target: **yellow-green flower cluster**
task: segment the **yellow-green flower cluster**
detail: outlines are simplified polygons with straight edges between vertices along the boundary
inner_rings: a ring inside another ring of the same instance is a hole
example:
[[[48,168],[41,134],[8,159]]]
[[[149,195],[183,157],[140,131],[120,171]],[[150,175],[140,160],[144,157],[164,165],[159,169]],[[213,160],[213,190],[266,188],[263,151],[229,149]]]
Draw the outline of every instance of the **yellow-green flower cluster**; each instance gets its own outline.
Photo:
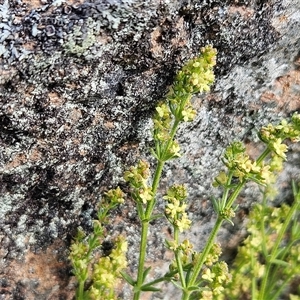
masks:
[[[70,247],[70,253],[69,258],[72,264],[73,268],[73,272],[76,277],[80,280],[82,281],[86,281],[88,277],[88,270],[89,256],[88,258],[89,247],[86,243],[79,241],[72,243]]]
[[[231,277],[229,273],[227,264],[225,262],[221,261],[214,264],[211,268],[207,268],[203,271],[202,275],[202,279],[206,282],[206,285],[204,289],[201,293],[201,295],[200,300],[216,299],[219,295],[223,294],[226,284],[227,284],[231,281]]]
[[[190,241],[186,239],[182,243],[178,244],[175,240],[166,240],[166,244],[167,248],[175,252],[181,251],[180,252],[180,260],[183,267],[187,266],[192,264],[194,260],[195,252],[193,249],[193,245]],[[176,260],[173,260],[170,265],[169,268],[171,271],[177,268],[177,264]]]
[[[214,82],[215,76],[214,78],[213,68],[216,63],[216,57],[217,51],[212,46],[208,45],[208,46],[201,48],[201,55],[189,61],[182,69],[177,75],[174,82],[173,89],[174,96],[179,96],[187,94],[193,94],[201,92],[206,92],[210,90],[210,85]]]
[[[284,155],[284,151],[283,147],[278,147],[279,144],[278,139],[282,140],[289,138],[292,142],[296,142],[300,141],[300,116],[297,112],[292,115],[290,123],[286,120],[282,120],[279,124],[275,126],[271,124],[267,126],[262,128],[259,133],[259,136],[264,143],[270,144],[270,147],[280,156]],[[276,143],[277,146],[272,144]]]
[[[114,208],[120,204],[124,203],[124,197],[125,195],[122,190],[118,187],[116,189],[112,189],[107,192],[103,195],[102,199],[98,206],[98,211],[97,215],[98,217],[98,221],[94,221],[94,225],[95,224],[99,221],[100,227],[102,222],[102,224],[106,223],[107,215],[110,210]],[[94,226],[94,230],[98,228]]]
[[[137,166],[135,167],[130,167],[130,169],[124,173],[124,179],[128,182],[129,182],[131,186],[134,190],[132,194],[134,200],[145,204],[153,199],[153,195],[152,188],[148,185],[148,181],[150,174],[150,170],[149,163],[146,161],[140,160]]]
[[[125,194],[123,192],[120,188],[120,187],[115,188],[117,189],[112,189],[107,192],[104,194],[106,199],[112,204],[120,204],[124,203],[124,198]]]
[[[234,142],[227,147],[224,155],[223,162],[227,167],[227,168],[233,172],[233,176],[239,178],[239,182],[249,179],[253,180],[258,183],[264,185],[272,183],[275,181],[275,175],[273,171],[275,167],[276,161],[274,161],[274,166],[272,170],[269,165],[264,165],[264,163],[258,164],[254,161],[246,154],[246,150],[244,146],[241,142]],[[216,186],[222,185],[226,185],[228,178],[226,173],[223,170],[215,179],[213,185]]]
[[[220,256],[222,253],[221,245],[218,243],[214,243],[207,256],[205,261],[205,265],[210,267],[211,266],[216,262],[218,261]]]
[[[121,277],[120,272],[124,270],[127,266],[126,254],[127,248],[127,243],[123,237],[119,236],[114,243],[115,245],[111,252],[108,256],[101,257],[96,264],[94,264],[93,276],[92,277],[93,283],[90,289],[89,294],[90,299],[117,299],[115,293],[115,289],[118,285],[119,281]]]
[[[300,280],[300,245],[299,243],[293,246],[292,245],[287,261],[289,265],[289,268],[286,268],[285,271],[285,275],[290,277],[293,278],[298,277]]]
[[[192,121],[196,115],[196,111],[192,107],[190,101],[193,94],[210,91],[210,85],[214,82],[215,76],[214,78],[213,68],[216,63],[216,55],[217,51],[211,46],[207,46],[203,48],[202,47],[200,56],[189,61],[178,73],[168,95],[169,105],[170,109],[176,120],[181,121]]]
[[[273,151],[273,155],[279,157],[284,160],[286,159],[286,153],[288,149],[287,145],[283,144],[284,139],[289,139],[293,142],[297,142],[300,141],[300,116],[298,113],[294,113],[292,117],[290,122],[284,119],[277,126],[270,124],[262,128],[259,133],[259,136],[262,141],[268,145],[269,149]],[[274,158],[276,159],[278,165],[278,158]]]
[[[174,139],[178,124],[183,121],[188,122],[194,120],[196,113],[190,102],[193,94],[200,92],[207,91],[214,80],[213,68],[216,61],[216,50],[210,46],[201,49],[201,53],[199,57],[191,60],[179,71],[171,88],[167,96],[167,103],[161,102],[157,105],[153,120],[154,126],[153,135],[155,143],[155,148],[153,151],[153,155],[160,161],[166,161],[180,156],[180,149],[178,144]]]
[[[179,229],[180,232],[190,227],[191,222],[188,218],[187,213],[185,212],[187,205],[185,199],[186,201],[187,193],[186,188],[182,185],[174,185],[167,191],[167,195],[163,197],[167,202],[165,209],[165,214],[170,223],[174,226]]]
[[[115,299],[114,290],[113,286],[109,286],[109,284],[120,270],[126,266],[126,261],[124,252],[126,251],[127,245],[123,237],[118,237],[116,240],[115,247],[112,251],[109,257],[100,258],[99,262],[93,265],[95,259],[94,255],[96,249],[100,247],[101,243],[103,242],[105,229],[102,224],[108,223],[108,213],[113,208],[124,201],[123,199],[124,195],[120,188],[116,188],[107,192],[102,199],[97,213],[98,219],[93,221],[93,232],[86,237],[84,233],[80,230],[70,247],[70,253],[69,258],[72,264],[74,274],[78,282],[78,287],[76,293],[76,299]],[[99,267],[100,261],[107,271],[101,278],[102,282],[98,281]],[[86,281],[94,282],[88,290],[85,290]]]
[[[172,122],[172,118],[170,110],[167,104],[162,102],[156,107],[156,111],[153,118],[154,128],[154,139],[160,141],[167,141],[169,138],[169,134]]]
[[[170,109],[167,104],[161,102],[156,108],[156,112],[153,118],[154,127],[153,136],[156,144],[155,146],[155,150],[153,153],[155,157],[159,160],[164,161],[175,158],[180,157],[180,147],[177,141],[172,139],[170,141],[170,136],[171,126],[173,121]]]
[[[233,278],[232,282],[226,288],[225,295],[229,298],[218,297],[217,300],[226,299],[240,299],[241,296],[249,294],[251,290],[258,295],[260,291],[259,283],[263,280],[265,276],[270,276],[269,280],[267,284],[273,288],[263,296],[272,299],[271,295],[283,287],[282,282],[286,285],[290,280],[300,274],[300,247],[299,240],[300,236],[299,225],[299,213],[294,216],[296,218],[293,224],[288,227],[289,232],[284,232],[283,236],[280,235],[291,209],[288,205],[284,204],[280,207],[274,207],[258,204],[256,204],[251,211],[249,217],[249,221],[247,225],[248,237],[244,240],[243,245],[239,247],[232,272]],[[269,268],[268,264],[273,265],[272,269],[272,274],[267,274],[265,269]],[[271,257],[277,260],[273,262],[269,261]],[[281,238],[280,242],[276,239]],[[253,286],[253,280],[256,282]],[[253,289],[255,285],[256,290]]]

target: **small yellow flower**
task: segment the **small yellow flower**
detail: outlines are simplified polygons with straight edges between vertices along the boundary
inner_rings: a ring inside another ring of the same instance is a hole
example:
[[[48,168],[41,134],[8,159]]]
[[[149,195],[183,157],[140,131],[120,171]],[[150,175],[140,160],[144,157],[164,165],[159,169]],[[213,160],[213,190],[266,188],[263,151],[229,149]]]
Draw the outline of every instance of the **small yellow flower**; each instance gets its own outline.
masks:
[[[180,232],[182,232],[186,229],[189,229],[191,224],[191,221],[187,218],[187,214],[185,213],[183,213],[181,217],[181,219],[177,219],[175,222],[175,224],[178,228]]]
[[[169,249],[175,251],[178,249],[178,245],[176,241],[174,240],[171,241],[167,240],[166,242]]]
[[[139,190],[139,196],[143,203],[146,204],[147,202],[152,200],[153,199],[153,195],[152,190],[150,187],[146,187]]]
[[[164,103],[160,104],[160,105],[156,107],[156,110],[158,114],[160,117],[161,118],[168,118],[169,116],[169,110],[168,106]]]
[[[165,211],[167,215],[173,219],[176,217],[177,213],[181,210],[180,205],[180,204],[179,200],[175,199],[171,202],[173,203],[168,203],[166,206],[166,207]]]
[[[207,281],[212,282],[213,282],[214,277],[215,279],[215,274],[211,272],[212,271],[208,268],[206,268],[203,272],[202,278]]]
[[[184,253],[188,253],[192,252],[193,247],[193,243],[192,245],[189,240],[185,240],[180,244],[180,248]]]
[[[196,111],[193,109],[191,108],[187,108],[182,111],[183,120],[186,122],[193,121],[196,115]]]
[[[172,146],[171,144],[170,150],[169,150],[173,157],[179,157],[182,155],[178,152],[180,151],[180,147],[178,142],[177,141],[173,141]]]
[[[202,297],[198,300],[213,300],[213,292],[211,291],[203,291],[202,293]]]
[[[288,148],[286,144],[282,144],[282,140],[283,139],[279,138],[277,139],[272,143],[272,147],[276,154],[284,159],[286,159],[286,155],[285,152],[287,152]]]

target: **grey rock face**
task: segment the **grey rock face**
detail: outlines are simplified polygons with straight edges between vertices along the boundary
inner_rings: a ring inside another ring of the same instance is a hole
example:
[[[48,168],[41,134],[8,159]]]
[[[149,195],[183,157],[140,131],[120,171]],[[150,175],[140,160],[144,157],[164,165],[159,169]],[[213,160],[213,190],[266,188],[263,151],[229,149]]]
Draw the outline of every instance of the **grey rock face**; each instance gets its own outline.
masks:
[[[45,248],[57,238],[68,242],[79,225],[88,231],[102,192],[120,183],[124,169],[141,157],[148,156],[148,147],[151,143],[149,119],[156,103],[164,96],[176,72],[186,60],[196,55],[203,45],[212,44],[218,49],[217,78],[211,94],[194,99],[199,114],[195,121],[181,129],[178,137],[186,154],[180,160],[168,165],[163,186],[174,181],[186,182],[190,189],[191,211],[196,223],[195,232],[206,234],[212,212],[209,198],[212,192],[210,184],[220,165],[219,158],[225,146],[234,139],[253,140],[256,128],[287,115],[300,108],[299,53],[300,4],[298,0],[240,1],[155,1],[108,0],[82,1],[4,1],[0,6],[0,196],[0,240],[4,265],[23,254],[25,250]],[[122,213],[124,224],[115,230],[128,232],[134,250],[138,243],[137,226],[134,213]],[[299,147],[294,146],[290,155],[291,163],[281,180],[281,185],[288,184],[290,176],[299,177]],[[256,194],[251,197],[248,189],[240,200],[242,206],[248,207]],[[164,255],[157,246],[157,252],[149,255],[162,259]],[[248,142],[249,149],[255,153],[256,144]],[[163,237],[158,234],[151,242],[163,241]]]

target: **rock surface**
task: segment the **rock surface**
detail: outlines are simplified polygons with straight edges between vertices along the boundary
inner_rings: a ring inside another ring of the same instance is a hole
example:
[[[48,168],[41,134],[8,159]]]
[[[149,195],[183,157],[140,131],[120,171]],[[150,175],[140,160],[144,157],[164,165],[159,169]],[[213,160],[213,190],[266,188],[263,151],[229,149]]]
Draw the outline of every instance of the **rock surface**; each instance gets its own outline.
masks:
[[[212,210],[209,198],[212,193],[211,182],[221,165],[219,158],[225,146],[234,139],[243,139],[253,156],[257,151],[256,129],[270,121],[275,122],[300,108],[300,2],[296,0],[209,0],[205,1],[111,0],[77,1],[51,0],[4,0],[0,5],[0,267],[0,299],[73,299],[74,283],[67,260],[67,247],[78,225],[89,231],[102,192],[121,183],[122,172],[139,158],[149,156],[150,133],[151,123],[149,119],[156,103],[166,92],[176,72],[185,61],[198,53],[200,47],[210,43],[218,49],[217,80],[210,94],[195,98],[194,104],[198,111],[196,120],[182,128],[178,136],[184,153],[183,157],[166,167],[163,187],[173,182],[185,182],[189,188],[191,205],[190,209],[194,224],[190,237],[200,248],[212,223]],[[118,222],[112,223],[112,232],[122,232],[127,235],[131,249],[128,255],[135,261],[138,242],[138,223],[130,202],[114,213]],[[162,261],[167,255],[160,247],[167,232],[166,224],[157,222],[151,229],[151,244],[156,249],[148,252],[154,270],[160,273],[164,265]],[[287,191],[292,178],[299,179],[300,145],[294,145],[289,154],[290,161],[278,183]],[[240,207],[237,222],[243,222],[243,214],[258,195],[253,186],[249,186],[239,199]],[[236,235],[227,235],[233,229],[228,227],[224,232],[223,242],[229,247],[237,245]],[[129,299],[129,293],[125,288],[121,299]]]

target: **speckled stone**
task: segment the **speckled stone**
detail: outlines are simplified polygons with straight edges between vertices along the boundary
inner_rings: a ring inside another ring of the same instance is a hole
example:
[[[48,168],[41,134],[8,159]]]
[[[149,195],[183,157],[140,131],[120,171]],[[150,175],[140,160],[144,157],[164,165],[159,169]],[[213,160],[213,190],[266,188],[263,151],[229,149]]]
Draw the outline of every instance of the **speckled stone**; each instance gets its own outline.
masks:
[[[78,225],[89,231],[102,192],[121,183],[123,171],[141,157],[149,157],[151,123],[150,118],[155,105],[165,94],[176,72],[186,60],[196,55],[201,47],[210,43],[218,49],[218,61],[216,69],[216,82],[210,94],[196,97],[193,102],[199,113],[195,121],[182,127],[177,137],[185,154],[179,159],[167,165],[161,190],[172,182],[185,182],[189,188],[190,200],[190,215],[195,223],[188,236],[200,248],[212,225],[213,215],[210,199],[213,192],[211,182],[221,165],[219,159],[225,146],[234,139],[243,139],[252,155],[256,155],[259,148],[255,132],[261,126],[271,121],[275,122],[300,108],[300,2],[296,0],[207,0],[203,1],[113,0],[75,1],[53,0],[3,0],[0,5],[0,271],[0,299],[71,299],[74,294],[74,283],[67,260],[67,248]],[[139,226],[131,201],[113,213],[111,235],[121,232],[129,237],[131,268],[136,264]],[[168,269],[163,260],[170,255],[160,247],[168,234],[167,225],[162,221],[156,221],[151,228],[149,258],[153,267],[153,276]],[[283,188],[282,199],[288,199],[291,178],[299,179],[300,145],[294,145],[289,154],[289,162],[277,184]],[[236,218],[237,224],[242,224],[251,203],[259,198],[258,189],[250,184],[238,200],[240,208]],[[227,226],[222,232],[220,241],[230,250],[236,246],[241,235],[240,226]],[[151,299],[164,299],[165,293],[177,300],[170,287],[168,291]],[[121,295],[122,299],[130,299],[130,293],[125,286]],[[159,200],[158,209],[163,206]]]

